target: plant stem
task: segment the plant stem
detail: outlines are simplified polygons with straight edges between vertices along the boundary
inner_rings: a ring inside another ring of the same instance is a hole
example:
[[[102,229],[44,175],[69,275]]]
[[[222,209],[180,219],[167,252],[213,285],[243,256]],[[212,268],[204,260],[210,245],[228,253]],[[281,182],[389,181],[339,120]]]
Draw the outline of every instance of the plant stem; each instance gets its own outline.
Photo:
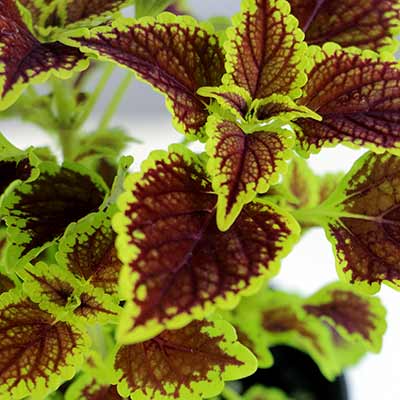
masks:
[[[365,215],[352,213],[347,212],[331,208],[315,207],[317,208],[302,209],[291,211],[291,213],[297,221],[301,223],[312,224],[318,226],[323,226],[328,220],[333,219],[348,218],[364,220],[371,221],[383,221],[382,217],[373,217]]]
[[[78,119],[74,128],[79,129],[85,123],[92,111],[110,78],[115,68],[114,64],[108,64],[105,68],[103,74],[100,79],[94,91],[89,98],[86,104],[82,113]]]
[[[104,113],[99,126],[99,130],[105,130],[108,126],[111,120],[118,108],[122,100],[125,93],[129,86],[134,75],[129,71],[121,82],[108,105]]]
[[[73,128],[74,120],[74,114],[76,107],[75,97],[71,86],[55,78],[52,82],[53,93],[57,111],[57,130],[61,146],[64,159],[71,159],[74,152],[74,145],[77,135],[77,130]]]
[[[242,398],[238,393],[231,388],[229,386],[225,385],[222,395],[226,400],[241,400]]]

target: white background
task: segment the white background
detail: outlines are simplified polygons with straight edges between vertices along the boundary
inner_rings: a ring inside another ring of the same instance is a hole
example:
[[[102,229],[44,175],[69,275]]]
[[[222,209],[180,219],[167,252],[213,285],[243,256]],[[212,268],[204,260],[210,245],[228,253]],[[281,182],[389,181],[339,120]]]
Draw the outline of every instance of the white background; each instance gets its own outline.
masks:
[[[379,295],[388,310],[387,320],[388,328],[384,341],[382,352],[378,355],[367,355],[359,365],[348,370],[346,375],[352,400],[400,400],[400,370],[398,366],[400,358],[400,293],[384,286]],[[144,141],[144,145],[133,145],[126,153],[135,156],[135,170],[139,167],[140,161],[147,157],[149,150],[167,148],[168,144],[181,141],[182,136],[176,133],[171,126],[170,119],[164,108],[162,97],[153,92],[144,84],[134,82],[127,95],[114,121],[115,124],[126,127],[132,135]],[[284,260],[280,274],[273,281],[282,288],[305,294],[311,294],[325,284],[337,279],[331,247],[322,230],[316,229],[307,233],[291,254]],[[331,171],[347,171],[362,152],[340,147],[324,150],[321,154],[310,157],[310,165],[319,173]],[[55,144],[49,138],[30,126],[12,121],[0,121],[0,130],[16,145],[22,147],[30,145],[49,144],[54,148]],[[214,15],[231,15],[239,10],[240,0],[191,0],[190,2],[196,11],[197,17],[204,18]],[[98,115],[107,103],[107,90],[97,109]],[[109,87],[113,89],[122,75],[118,72]]]

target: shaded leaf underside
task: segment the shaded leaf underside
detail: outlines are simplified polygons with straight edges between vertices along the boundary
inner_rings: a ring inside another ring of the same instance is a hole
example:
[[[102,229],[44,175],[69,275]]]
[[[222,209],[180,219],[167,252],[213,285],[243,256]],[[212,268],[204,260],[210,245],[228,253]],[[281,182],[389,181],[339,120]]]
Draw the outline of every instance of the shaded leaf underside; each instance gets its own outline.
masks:
[[[37,250],[62,235],[69,224],[80,219],[91,212],[96,211],[103,201],[106,191],[103,183],[87,174],[84,169],[78,169],[74,166],[69,164],[61,167],[49,162],[45,162],[40,165],[41,174],[34,182],[24,183],[14,188],[6,197],[3,204],[6,214],[6,220],[13,244],[19,248],[18,252],[23,256],[27,255],[32,250]]]

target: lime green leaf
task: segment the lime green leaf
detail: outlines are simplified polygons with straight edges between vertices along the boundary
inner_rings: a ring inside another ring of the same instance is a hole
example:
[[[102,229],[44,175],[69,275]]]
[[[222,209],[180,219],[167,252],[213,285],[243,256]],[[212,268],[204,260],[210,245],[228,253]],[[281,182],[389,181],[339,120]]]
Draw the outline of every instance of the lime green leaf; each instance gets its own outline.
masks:
[[[136,72],[140,78],[148,82],[167,97],[167,104],[173,115],[176,128],[184,133],[202,136],[202,129],[208,117],[207,104],[209,100],[197,94],[199,88],[205,86],[219,86],[224,70],[224,54],[219,44],[218,39],[209,25],[199,25],[192,17],[177,17],[169,13],[161,14],[157,19],[145,18],[139,20],[125,19],[118,19],[111,24],[94,29],[80,37],[70,38],[64,42],[78,47],[83,51],[96,56],[100,59],[114,62]]]
[[[290,216],[275,206],[265,202],[255,202],[246,206],[236,221],[227,232],[221,232],[216,225],[216,209],[217,197],[213,192],[204,168],[203,160],[183,146],[172,146],[169,153],[156,151],[143,163],[141,172],[128,177],[125,184],[126,191],[118,201],[120,211],[113,220],[113,226],[118,235],[116,243],[119,257],[123,263],[120,281],[121,293],[127,300],[118,333],[118,339],[123,342],[136,342],[152,338],[166,328],[175,329],[180,328],[195,318],[203,318],[217,307],[232,308],[237,304],[240,296],[255,293],[265,280],[278,272],[280,259],[286,255],[298,237],[298,226]]]
[[[114,244],[116,236],[111,226],[111,218],[112,212],[98,212],[87,216],[80,221],[69,226],[60,242],[59,251],[56,256],[57,262],[68,270],[77,277],[89,283],[94,287],[100,289],[108,294],[116,296],[118,293],[118,280],[121,267],[121,263],[118,258],[116,249]]]
[[[86,58],[78,49],[67,46],[59,42],[41,43],[30,31],[21,17],[20,12],[15,0],[1,0],[0,4],[2,11],[2,27],[0,35],[0,110],[4,110],[13,104],[29,84],[45,82],[51,75],[65,79],[71,77],[74,72],[81,71],[87,68],[89,64]]]
[[[309,67],[309,74],[308,81],[304,89],[304,96],[300,99],[299,104],[307,107],[322,116],[322,121],[301,118],[296,121],[298,128],[299,151],[303,154],[308,154],[319,151],[324,146],[332,146],[342,143],[351,146],[365,146],[377,152],[389,150],[394,153],[399,153],[400,141],[399,142],[400,126],[398,121],[400,88],[400,69],[397,63],[391,59],[379,57],[376,53],[354,49],[345,51],[333,43],[327,43],[322,49],[316,46],[310,48],[309,57],[312,62]]]
[[[7,261],[10,267],[17,268],[32,259],[62,235],[69,224],[80,219],[88,214],[97,210],[103,201],[107,190],[103,181],[96,175],[76,164],[66,163],[61,167],[51,162],[44,162],[39,165],[40,174],[38,178],[33,181],[11,186],[3,198],[2,209],[8,228],[11,244],[7,250]]]
[[[246,392],[243,396],[243,400],[291,400],[284,392],[279,389],[275,388],[269,388],[259,385],[255,385],[246,391]]]
[[[242,12],[233,19],[233,27],[228,30],[228,40],[225,44],[227,55],[227,73],[223,79],[225,85],[235,84],[247,90],[253,99],[261,99],[276,93],[286,95],[295,98],[301,96],[301,87],[306,83],[306,77],[304,73],[304,64],[306,45],[303,41],[304,35],[298,27],[297,20],[290,13],[290,5],[284,0],[244,0],[242,4]]]
[[[300,26],[306,33],[306,41],[311,44],[322,45],[327,42],[336,42],[343,46],[354,46],[365,49],[396,52],[398,40],[394,37],[399,33],[400,5],[397,0],[382,1],[378,0],[337,0],[333,1],[315,0],[289,0],[293,14],[300,20]]]
[[[162,12],[174,3],[174,0],[136,0],[135,4],[136,10],[136,17],[140,18],[146,16],[155,16]]]
[[[214,318],[209,320],[195,321],[185,327],[178,330],[164,332],[158,336],[146,342],[120,347],[116,353],[114,366],[121,374],[120,383],[117,388],[121,394],[135,398],[173,399],[198,400],[218,395],[223,389],[224,381],[236,380],[252,374],[257,369],[257,362],[254,356],[243,346],[238,342],[233,327],[221,319]]]
[[[84,355],[88,348],[88,336],[74,324],[58,321],[52,316],[21,295],[18,291],[15,290],[2,295],[0,300],[0,397],[5,400],[15,400],[30,396],[34,398],[43,398],[47,392],[55,390],[63,381],[71,379],[82,362]]]
[[[357,285],[361,289],[369,293],[374,293],[378,291],[382,282],[398,289],[400,280],[400,269],[399,258],[400,254],[398,220],[399,200],[397,194],[397,189],[400,178],[400,158],[389,154],[377,155],[373,153],[367,153],[356,162],[351,170],[340,183],[337,189],[323,205],[319,212],[321,221],[332,244],[336,255],[337,270],[342,279]]]
[[[266,193],[271,185],[278,183],[281,173],[286,171],[286,162],[292,155],[291,149],[295,142],[289,131],[267,131],[268,126],[250,134],[246,134],[241,126],[235,123],[216,116],[211,116],[207,124],[207,130],[209,137],[207,144],[207,152],[210,157],[207,166],[208,171],[212,177],[213,190],[218,194],[217,215],[217,222],[219,229],[225,231],[232,225],[240,213],[244,205],[252,202],[258,193]]]
[[[325,287],[310,298],[306,300],[304,308],[308,313],[326,322],[335,328],[340,335],[345,339],[352,342],[361,342],[367,349],[378,353],[381,348],[383,335],[386,329],[385,317],[386,313],[385,309],[378,298],[363,295],[350,289],[348,286],[341,283],[335,283]]]

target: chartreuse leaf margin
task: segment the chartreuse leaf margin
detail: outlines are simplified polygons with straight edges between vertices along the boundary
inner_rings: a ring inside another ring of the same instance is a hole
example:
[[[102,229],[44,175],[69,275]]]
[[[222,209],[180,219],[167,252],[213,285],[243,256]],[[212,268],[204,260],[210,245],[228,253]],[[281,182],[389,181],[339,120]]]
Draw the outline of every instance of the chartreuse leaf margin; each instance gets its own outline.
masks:
[[[227,285],[223,293],[210,295],[206,292],[199,298],[195,297],[194,303],[190,302],[190,310],[178,311],[177,304],[170,304],[167,312],[163,312],[162,322],[148,316],[144,325],[136,326],[135,318],[148,314],[137,305],[152,301],[148,296],[148,286],[141,280],[141,276],[146,277],[143,269],[151,266],[151,262],[140,258],[141,253],[140,242],[144,247],[146,238],[142,230],[147,226],[153,226],[152,238],[156,233],[156,226],[151,224],[151,219],[135,227],[133,219],[138,217],[139,210],[134,211],[131,207],[142,206],[149,211],[151,205],[150,194],[154,196],[157,191],[157,179],[163,179],[165,187],[169,187],[163,165],[172,165],[175,161],[181,163],[172,176],[176,174],[189,181],[188,186],[182,186],[180,180],[176,192],[185,194],[185,187],[191,188],[191,179],[196,179],[197,189],[194,189],[192,197],[181,199],[180,203],[189,208],[182,211],[174,210],[178,216],[198,212],[202,215],[208,207],[209,218],[214,218],[217,196],[213,193],[205,172],[205,161],[181,145],[171,145],[168,152],[162,151],[153,152],[142,165],[141,172],[129,176],[125,183],[125,192],[118,200],[119,211],[113,219],[113,226],[118,235],[116,242],[119,256],[123,264],[120,277],[120,294],[127,301],[121,319],[117,335],[120,342],[125,343],[139,342],[153,337],[166,329],[179,329],[194,319],[201,319],[211,314],[217,308],[228,309],[236,307],[241,296],[250,296],[259,290],[267,278],[274,276],[278,272],[280,261],[289,251],[298,238],[300,232],[298,224],[290,215],[269,203],[257,202],[251,204],[231,229],[246,223],[246,219],[253,213],[260,213],[259,223],[264,219],[265,229],[269,229],[269,235],[260,230],[265,237],[254,239],[253,243],[258,247],[257,240],[261,241],[255,255],[254,261],[248,261],[251,266],[245,281],[241,276],[238,260],[235,263],[238,275],[236,283]],[[198,239],[193,242],[193,247],[180,262],[180,267],[185,266],[192,253],[196,253],[196,244],[207,247],[207,243],[197,243],[207,228],[211,235],[215,235],[212,242],[229,240],[230,232],[220,232],[207,219],[205,227],[198,232]],[[137,197],[140,190],[150,190],[144,203]],[[151,254],[160,255],[160,246],[156,245]],[[161,269],[157,274],[169,275],[168,269]],[[203,196],[203,204],[196,204],[198,196]],[[158,213],[162,204],[159,200],[154,212]],[[168,232],[164,227],[161,235],[164,239]],[[214,267],[223,269],[221,260]],[[145,255],[149,254],[150,248],[145,248]],[[198,211],[193,211],[193,207],[200,207]],[[171,280],[175,273],[171,270]],[[271,216],[276,214],[274,221]],[[199,283],[203,282],[200,275]],[[168,287],[174,282],[170,281]],[[168,258],[164,262],[168,264]],[[229,242],[223,245],[228,246]]]
[[[150,397],[156,400],[165,400],[179,398],[191,400],[199,400],[216,396],[222,392],[225,381],[237,380],[254,373],[257,367],[257,360],[249,350],[238,342],[235,330],[229,323],[215,315],[203,321],[194,321],[179,330],[165,332],[147,342],[117,347],[114,360],[114,366],[119,376],[118,392],[127,398],[130,394],[134,399],[146,399]],[[158,360],[159,375],[153,375],[153,371],[145,370],[152,364],[151,355],[151,347],[155,353],[154,361]],[[142,358],[138,355],[142,353],[146,361],[136,365]],[[183,382],[175,381],[181,377]],[[131,364],[125,365],[127,359]],[[151,383],[143,387],[143,383]],[[135,353],[138,357],[132,357]],[[177,353],[174,357],[173,351]]]

